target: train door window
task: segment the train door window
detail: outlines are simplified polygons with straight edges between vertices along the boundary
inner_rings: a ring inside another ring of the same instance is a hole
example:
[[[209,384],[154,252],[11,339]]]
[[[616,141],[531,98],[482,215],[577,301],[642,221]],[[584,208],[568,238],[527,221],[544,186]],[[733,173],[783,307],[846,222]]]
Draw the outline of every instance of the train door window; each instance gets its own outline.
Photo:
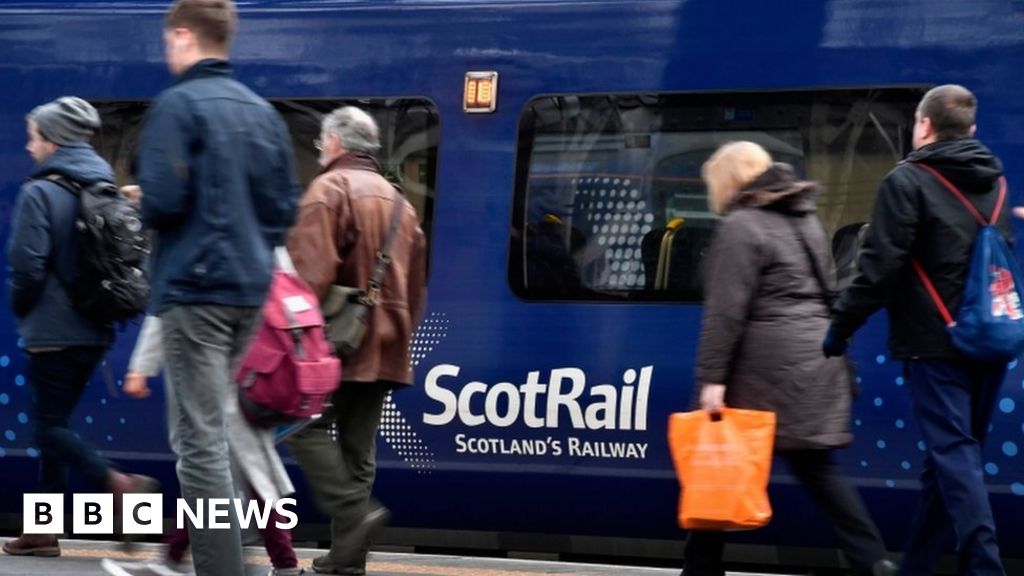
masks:
[[[429,243],[436,189],[437,159],[439,140],[439,112],[434,104],[422,98],[396,98],[392,99],[330,100],[272,100],[289,127],[299,179],[304,189],[319,171],[318,154],[313,142],[319,137],[321,119],[332,110],[345,105],[359,106],[375,118],[380,129],[381,147],[378,156],[388,179],[399,184],[416,210]],[[131,169],[148,102],[93,102],[102,116],[103,126],[93,139],[97,151],[113,164],[119,183],[132,183]]]
[[[520,119],[513,217],[509,255],[509,281],[515,293],[528,300],[669,301],[698,302],[702,299],[701,262],[717,220],[710,212],[700,174],[702,164],[718,146],[728,141],[751,140],[765,147],[776,160],[792,164],[801,176],[820,182],[826,191],[818,200],[819,215],[837,248],[848,247],[868,219],[878,187],[886,172],[909,151],[914,109],[924,90],[903,88],[762,93],[544,96],[530,100]]]

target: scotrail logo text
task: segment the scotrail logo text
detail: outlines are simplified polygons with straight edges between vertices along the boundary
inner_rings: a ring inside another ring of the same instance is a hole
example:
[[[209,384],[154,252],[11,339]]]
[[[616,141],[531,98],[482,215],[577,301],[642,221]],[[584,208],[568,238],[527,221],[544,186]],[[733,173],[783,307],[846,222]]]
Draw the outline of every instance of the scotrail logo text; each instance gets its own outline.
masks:
[[[573,429],[595,430],[642,431],[647,429],[647,410],[653,366],[623,371],[621,385],[599,384],[588,388],[584,371],[573,367],[557,368],[550,371],[548,382],[541,382],[541,371],[530,371],[521,385],[505,382],[490,385],[476,380],[460,385],[456,378],[460,375],[461,367],[450,364],[442,364],[432,368],[426,376],[425,391],[428,397],[439,404],[440,412],[423,414],[424,423],[437,426],[447,425],[457,418],[467,427],[485,424],[500,428],[510,427],[519,422],[532,429],[558,429],[564,415]]]

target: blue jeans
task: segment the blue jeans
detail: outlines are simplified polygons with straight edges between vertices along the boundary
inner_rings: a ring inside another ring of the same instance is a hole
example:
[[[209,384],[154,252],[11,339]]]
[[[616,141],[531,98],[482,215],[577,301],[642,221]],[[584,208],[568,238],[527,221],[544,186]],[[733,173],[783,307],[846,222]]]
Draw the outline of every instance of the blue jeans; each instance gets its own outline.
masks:
[[[1006,362],[993,363],[961,360],[945,361],[908,361],[906,367],[914,413],[926,446],[927,453],[921,478],[922,490],[913,532],[905,552],[900,574],[904,576],[931,576],[941,555],[955,542],[960,561],[959,574],[978,576],[1006,576],[999,555],[994,522],[983,475],[982,448],[996,399],[1007,369]]]
[[[224,407],[238,390],[232,376],[234,366],[243,353],[260,318],[260,309],[219,306],[179,306],[162,313],[162,332],[166,363],[167,406],[170,443],[178,458],[177,471],[183,497],[194,510],[198,499],[235,498],[236,492],[229,461]],[[245,576],[239,524],[232,505],[228,517],[229,529],[197,529],[189,523],[193,562],[197,576]]]
[[[92,374],[105,352],[104,347],[72,347],[55,351],[29,353],[26,374],[34,393],[35,438],[40,452],[40,491],[47,493],[63,493],[67,491],[69,468],[74,467],[94,486],[105,490],[111,465],[88,444],[69,429],[69,420]]]

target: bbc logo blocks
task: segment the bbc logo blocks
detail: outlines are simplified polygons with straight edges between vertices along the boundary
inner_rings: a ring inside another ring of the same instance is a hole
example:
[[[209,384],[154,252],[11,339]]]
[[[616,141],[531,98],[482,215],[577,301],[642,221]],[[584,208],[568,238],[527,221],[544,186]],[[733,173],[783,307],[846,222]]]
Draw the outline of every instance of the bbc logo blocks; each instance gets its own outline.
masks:
[[[74,534],[112,534],[114,526],[113,494],[73,494],[72,522]]]
[[[114,534],[116,512],[113,494],[76,494],[72,497],[71,524],[72,532],[76,534]],[[27,534],[65,534],[64,494],[23,494],[23,532]],[[163,516],[162,496],[158,494],[139,494],[123,494],[122,504],[121,531],[126,534],[161,534],[163,530],[162,520]]]
[[[123,504],[125,512],[123,516],[123,534],[163,534],[162,522],[163,514],[162,499],[159,494],[123,494]]]
[[[27,534],[64,534],[64,494],[23,494],[23,532]]]

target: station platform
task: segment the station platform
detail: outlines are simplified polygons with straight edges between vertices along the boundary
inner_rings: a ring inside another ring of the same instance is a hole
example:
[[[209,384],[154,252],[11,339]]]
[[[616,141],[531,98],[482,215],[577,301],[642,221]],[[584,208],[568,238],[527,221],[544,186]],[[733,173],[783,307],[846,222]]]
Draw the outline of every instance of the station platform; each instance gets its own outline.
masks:
[[[371,552],[367,568],[367,576],[554,576],[563,575],[586,576],[678,576],[680,569],[652,568],[512,559],[378,552]],[[67,540],[62,542],[62,556],[55,558],[19,557],[0,554],[0,576],[102,576],[106,574],[100,567],[101,559],[108,558],[123,561],[145,561],[157,558],[163,547],[153,544],[139,544],[130,552],[125,552],[118,544],[105,541]],[[270,569],[269,562],[261,547],[246,547],[247,576],[265,576]],[[301,565],[307,569],[307,574],[314,574],[309,568],[312,559],[324,552],[316,549],[296,549]],[[731,572],[728,576],[781,576],[764,574]]]

